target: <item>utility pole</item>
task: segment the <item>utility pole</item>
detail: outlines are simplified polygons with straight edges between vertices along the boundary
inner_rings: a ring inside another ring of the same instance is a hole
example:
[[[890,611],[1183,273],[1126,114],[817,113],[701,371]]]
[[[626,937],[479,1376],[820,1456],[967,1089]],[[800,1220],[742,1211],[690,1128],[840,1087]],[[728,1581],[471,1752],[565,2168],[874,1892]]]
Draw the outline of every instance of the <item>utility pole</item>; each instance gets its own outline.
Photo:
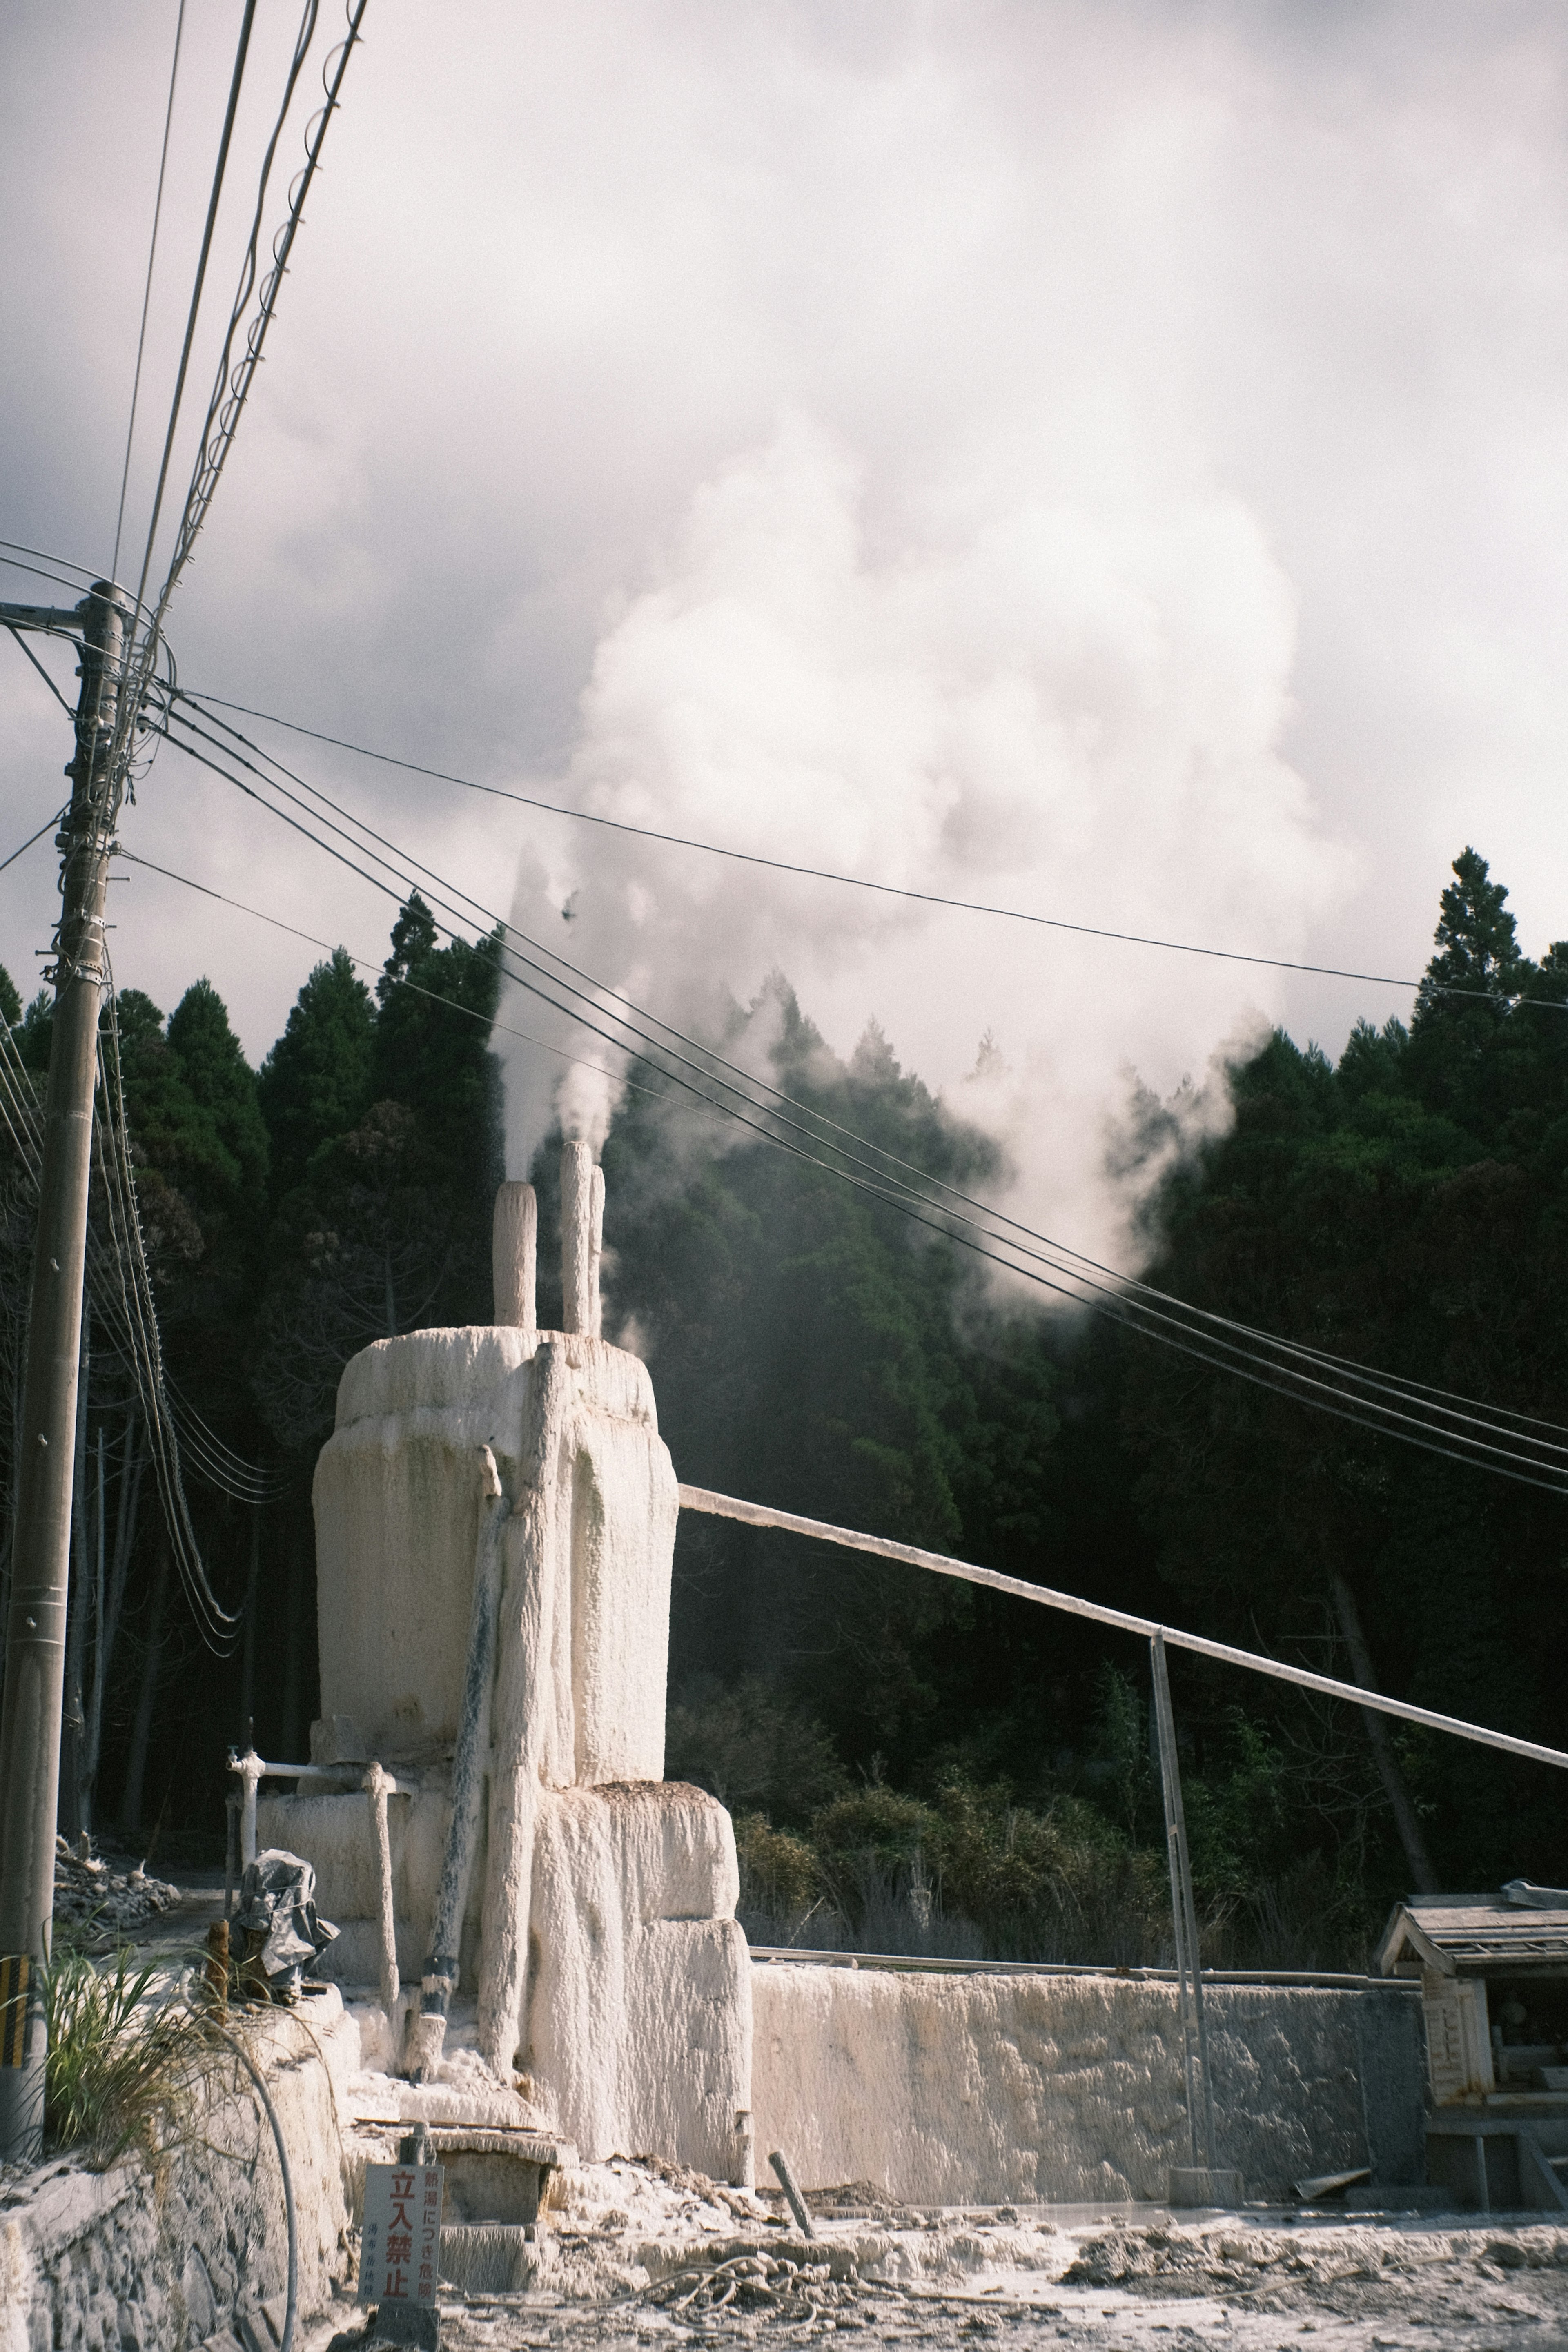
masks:
[[[82,631],[72,796],[59,835],[62,906],[51,977],[56,989],[16,1478],[16,1516],[3,1713],[0,1717],[0,2161],[35,2161],[41,2151],[46,2042],[39,1965],[49,1958],[59,1772],[76,1415],[99,1020],[108,979],[104,917],[113,821],[118,806],[115,746],[123,679],[126,606],[113,583],[99,582],[72,614],[0,606],[0,621]]]

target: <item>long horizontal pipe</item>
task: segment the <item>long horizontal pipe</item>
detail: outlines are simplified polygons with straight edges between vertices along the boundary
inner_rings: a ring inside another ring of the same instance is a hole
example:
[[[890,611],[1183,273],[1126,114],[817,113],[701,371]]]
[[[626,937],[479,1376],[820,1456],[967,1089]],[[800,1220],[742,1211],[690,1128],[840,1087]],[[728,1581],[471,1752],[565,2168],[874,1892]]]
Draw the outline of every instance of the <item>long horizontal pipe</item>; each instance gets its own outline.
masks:
[[[1158,1633],[1171,1645],[1533,1761],[1568,1770],[1568,1753],[1420,1706],[1058,1591],[894,1541],[681,1484],[679,1499],[683,1508],[796,1534],[954,1578],[1152,1640]]]
[[[975,1975],[1095,1977],[1112,1982],[1179,1982],[1176,1969],[1101,1963],[1063,1963],[1008,1961],[752,1945],[749,1951],[753,1965],[799,1964],[893,1972]],[[1273,1987],[1421,1994],[1419,1980],[1321,1971],[1215,1970],[1204,1969],[1205,1986]]]

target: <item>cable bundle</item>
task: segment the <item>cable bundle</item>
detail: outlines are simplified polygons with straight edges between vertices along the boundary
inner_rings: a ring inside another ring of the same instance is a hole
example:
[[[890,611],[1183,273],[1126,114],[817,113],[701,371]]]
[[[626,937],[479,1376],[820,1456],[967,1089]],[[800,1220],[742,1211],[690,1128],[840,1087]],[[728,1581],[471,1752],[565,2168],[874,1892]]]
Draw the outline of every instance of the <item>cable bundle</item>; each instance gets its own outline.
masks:
[[[1375,1370],[1204,1309],[1106,1266],[907,1161],[725,1058],[481,905],[177,688],[164,698],[159,732],[374,887],[400,902],[417,889],[449,940],[479,924],[498,938],[504,975],[541,1003],[665,1083],[655,1093],[677,1089],[720,1115],[1026,1281],[1236,1377],[1373,1431],[1523,1483],[1568,1493],[1568,1427]],[[197,723],[196,709],[220,734]],[[623,1069],[604,1074],[626,1083]]]

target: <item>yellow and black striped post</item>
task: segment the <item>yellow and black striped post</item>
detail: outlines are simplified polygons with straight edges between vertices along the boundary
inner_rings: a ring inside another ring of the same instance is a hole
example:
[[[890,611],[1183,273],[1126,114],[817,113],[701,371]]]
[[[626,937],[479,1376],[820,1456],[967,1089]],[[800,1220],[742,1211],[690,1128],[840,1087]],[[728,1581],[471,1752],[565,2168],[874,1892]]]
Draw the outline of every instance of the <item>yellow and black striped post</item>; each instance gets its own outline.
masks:
[[[8,2103],[25,2140],[32,2147],[42,2142],[45,2029],[38,1975],[26,1954],[0,1957],[0,2076],[13,2094]]]

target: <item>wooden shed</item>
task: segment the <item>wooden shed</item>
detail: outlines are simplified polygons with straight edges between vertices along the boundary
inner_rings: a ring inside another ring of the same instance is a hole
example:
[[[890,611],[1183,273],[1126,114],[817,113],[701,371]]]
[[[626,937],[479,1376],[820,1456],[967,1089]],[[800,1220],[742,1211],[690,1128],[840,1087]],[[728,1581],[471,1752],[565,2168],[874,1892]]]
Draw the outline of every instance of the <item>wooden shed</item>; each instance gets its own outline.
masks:
[[[1395,1906],[1377,1956],[1382,1974],[1420,1980],[1433,2109],[1427,2134],[1428,2179],[1459,2191],[1465,2202],[1488,2210],[1516,2207],[1568,2209],[1568,1891],[1514,1882],[1495,1894],[1426,1895]]]

